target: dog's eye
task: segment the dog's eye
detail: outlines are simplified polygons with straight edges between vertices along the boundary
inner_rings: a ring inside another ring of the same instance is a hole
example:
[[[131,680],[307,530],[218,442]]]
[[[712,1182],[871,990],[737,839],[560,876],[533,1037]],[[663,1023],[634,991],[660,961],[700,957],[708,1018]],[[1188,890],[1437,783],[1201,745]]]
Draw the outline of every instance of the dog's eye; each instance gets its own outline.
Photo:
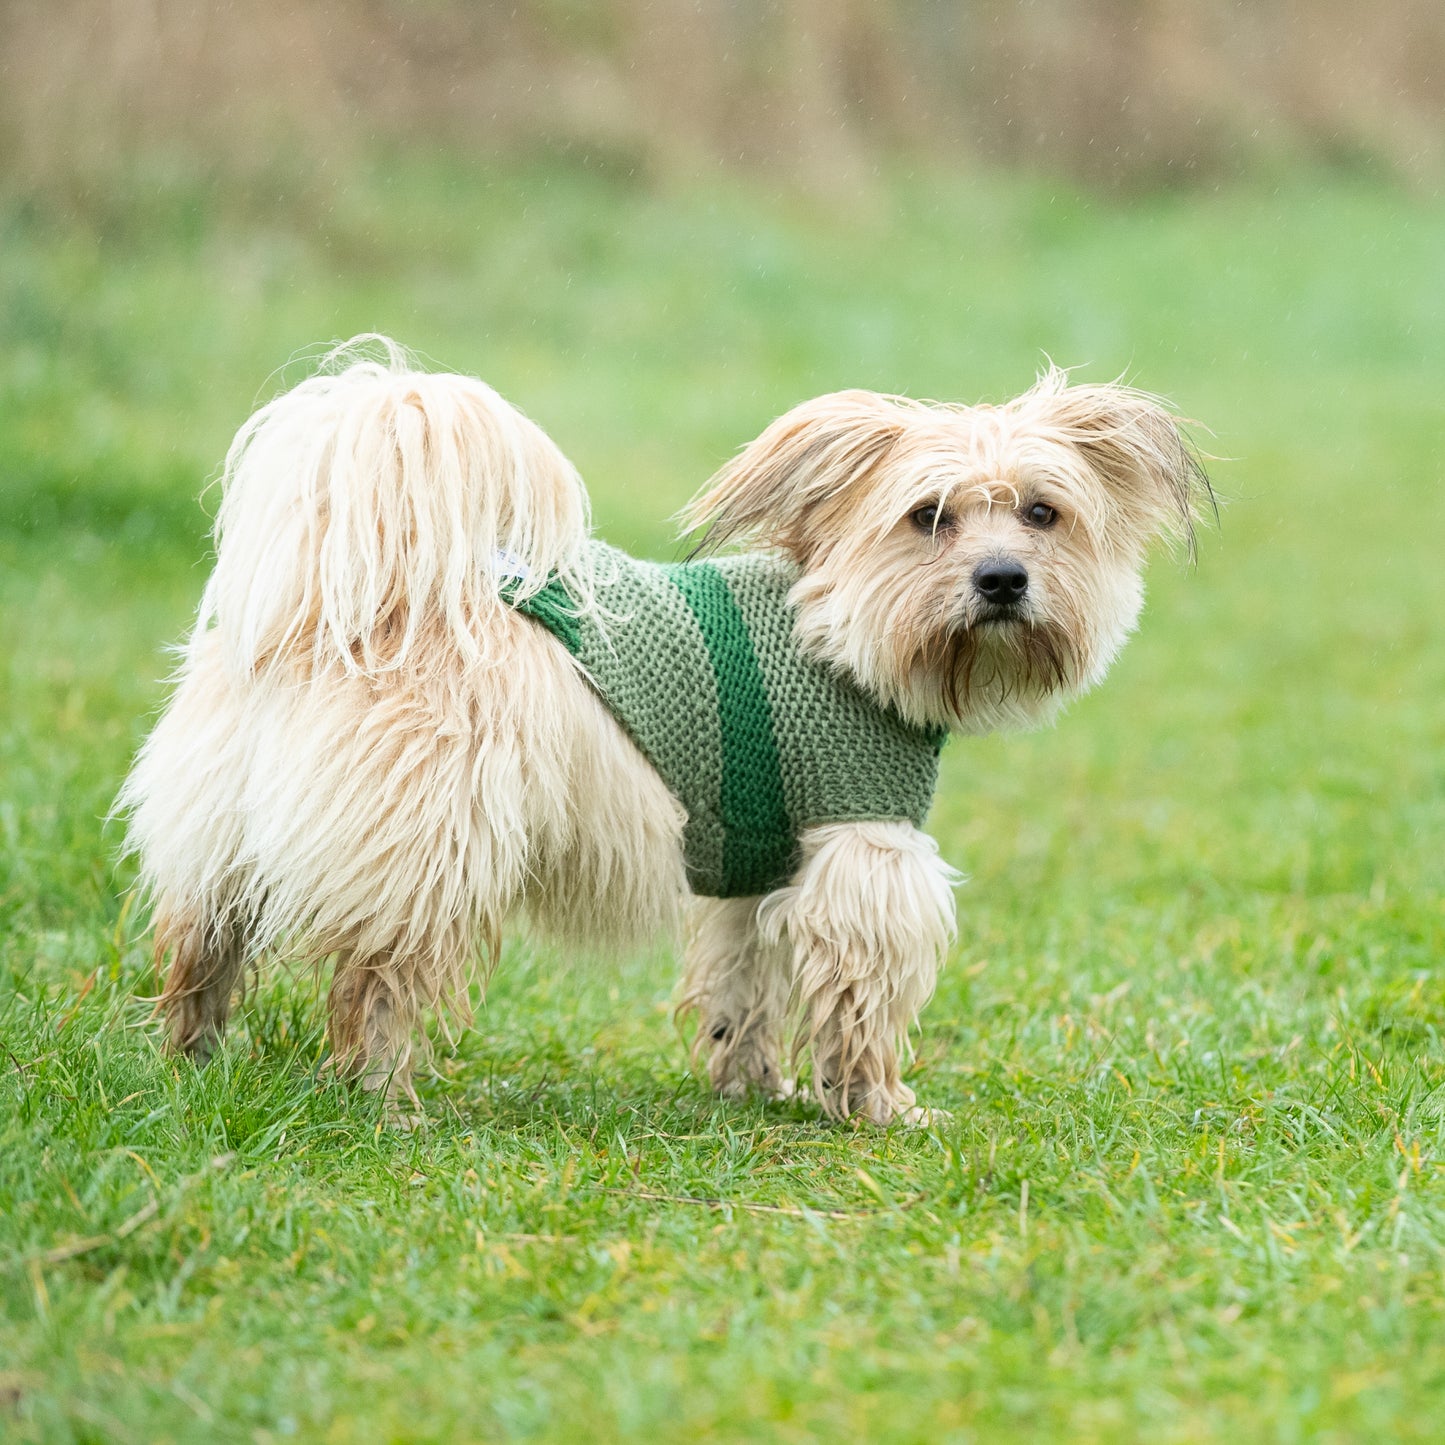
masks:
[[[1041,502],[1036,502],[1027,508],[1024,514],[1024,519],[1029,525],[1041,529],[1047,529],[1053,526],[1057,520],[1058,515],[1055,509]]]
[[[910,520],[922,531],[932,533],[944,529],[951,523],[947,514],[941,512],[937,505],[930,504],[919,508],[912,513]]]

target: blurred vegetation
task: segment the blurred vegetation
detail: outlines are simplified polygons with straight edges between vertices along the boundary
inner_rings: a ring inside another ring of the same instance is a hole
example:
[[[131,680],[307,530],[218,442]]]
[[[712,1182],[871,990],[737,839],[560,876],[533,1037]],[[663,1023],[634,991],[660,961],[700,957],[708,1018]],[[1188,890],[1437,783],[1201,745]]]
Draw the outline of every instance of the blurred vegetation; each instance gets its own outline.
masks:
[[[670,179],[746,167],[829,193],[865,187],[880,161],[907,157],[934,168],[998,161],[1114,188],[1213,181],[1301,161],[1374,167],[1425,185],[1438,181],[1445,152],[1445,9],[1435,0],[1148,0],[489,0],[0,0],[0,169],[10,189],[83,210],[137,178],[213,179],[261,194],[328,187],[356,156],[379,143],[460,147],[479,158],[568,153],[598,165]]]

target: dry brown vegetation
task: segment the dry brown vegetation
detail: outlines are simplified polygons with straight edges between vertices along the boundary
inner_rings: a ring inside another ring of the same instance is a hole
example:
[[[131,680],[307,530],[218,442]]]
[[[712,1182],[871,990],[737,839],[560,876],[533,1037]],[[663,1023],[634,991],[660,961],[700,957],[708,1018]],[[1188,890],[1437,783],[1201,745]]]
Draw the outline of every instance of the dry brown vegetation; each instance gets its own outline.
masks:
[[[1135,185],[1209,178],[1296,156],[1374,165],[1411,178],[1434,178],[1445,163],[1445,7],[1436,0],[1152,0],[494,0],[0,0],[0,168],[12,188],[76,194],[148,157],[227,179],[333,168],[376,140],[453,144],[488,152],[565,149],[662,175],[736,164],[823,186],[864,176],[882,154],[902,152],[949,164],[991,159],[1065,173],[1091,184]]]

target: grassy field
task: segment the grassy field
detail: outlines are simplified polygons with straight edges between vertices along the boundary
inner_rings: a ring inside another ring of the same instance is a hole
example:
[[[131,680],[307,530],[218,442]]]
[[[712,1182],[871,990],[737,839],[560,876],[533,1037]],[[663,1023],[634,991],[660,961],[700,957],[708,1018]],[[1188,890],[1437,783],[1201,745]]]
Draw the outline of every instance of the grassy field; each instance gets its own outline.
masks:
[[[509,173],[410,163],[329,194],[249,210],[159,189],[86,229],[11,210],[0,228],[0,1438],[19,1441],[613,1439],[1270,1442],[1436,1440],[1445,1406],[1445,865],[1445,486],[1445,207],[1335,180],[1108,206],[1031,182],[899,180],[845,215],[744,190],[661,196],[582,172]],[[200,491],[236,425],[313,344],[375,327],[494,383],[558,437],[591,483],[602,532],[645,553],[669,551],[668,514],[720,460],[794,400],[847,383],[967,400],[1021,390],[1046,352],[1097,380],[1125,371],[1211,425],[1225,512],[1195,568],[1158,562],[1144,626],[1106,686],[1044,735],[953,743],[932,826],[965,871],[961,940],[926,1019],[911,1083],[954,1118],[931,1133],[830,1127],[800,1106],[717,1106],[688,1070],[669,1016],[672,954],[590,963],[513,940],[477,1026],[422,1084],[431,1126],[406,1137],[324,1076],[315,983],[267,980],[207,1072],[163,1056],[143,998],[157,987],[106,814],[206,572]]]

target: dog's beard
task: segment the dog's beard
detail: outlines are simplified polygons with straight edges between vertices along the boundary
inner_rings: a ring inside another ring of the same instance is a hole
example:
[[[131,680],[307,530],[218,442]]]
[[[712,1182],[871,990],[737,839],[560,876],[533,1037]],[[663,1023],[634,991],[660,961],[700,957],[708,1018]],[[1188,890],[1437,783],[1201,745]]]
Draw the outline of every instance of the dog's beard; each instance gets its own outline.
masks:
[[[984,616],[936,636],[925,649],[920,669],[936,679],[943,708],[961,723],[1001,710],[1033,707],[1049,697],[1061,698],[1076,687],[1084,672],[1083,659],[1074,637],[1066,627],[1050,620]]]

